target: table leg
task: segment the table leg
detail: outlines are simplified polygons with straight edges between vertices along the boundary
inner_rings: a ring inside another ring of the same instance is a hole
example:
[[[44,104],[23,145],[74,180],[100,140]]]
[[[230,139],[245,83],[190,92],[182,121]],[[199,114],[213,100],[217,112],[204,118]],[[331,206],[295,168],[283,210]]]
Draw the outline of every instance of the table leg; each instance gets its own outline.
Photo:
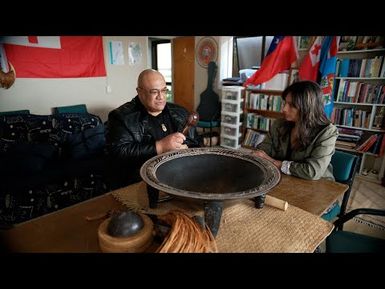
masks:
[[[255,208],[256,208],[260,209],[264,207],[265,200],[266,196],[266,194],[263,194],[254,198],[253,199],[255,203]]]
[[[152,187],[147,184],[147,191],[149,202],[149,207],[152,208],[157,208],[157,205],[159,197],[159,190]]]
[[[204,205],[204,209],[205,223],[207,224],[211,231],[211,232],[215,238],[217,234],[219,229],[223,207],[223,201],[218,201],[214,200],[216,201],[205,201]]]

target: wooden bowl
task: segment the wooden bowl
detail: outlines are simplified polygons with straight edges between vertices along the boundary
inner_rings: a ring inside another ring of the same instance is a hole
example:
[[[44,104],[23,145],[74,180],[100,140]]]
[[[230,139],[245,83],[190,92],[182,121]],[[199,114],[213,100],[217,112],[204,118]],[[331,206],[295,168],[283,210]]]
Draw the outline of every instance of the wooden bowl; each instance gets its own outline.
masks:
[[[144,226],[139,232],[132,236],[126,237],[113,237],[107,233],[107,228],[111,218],[106,219],[101,223],[99,227],[98,232],[99,245],[102,251],[108,253],[136,253],[143,252],[151,245],[153,238],[153,223],[151,219],[146,215],[139,213],[143,220]]]

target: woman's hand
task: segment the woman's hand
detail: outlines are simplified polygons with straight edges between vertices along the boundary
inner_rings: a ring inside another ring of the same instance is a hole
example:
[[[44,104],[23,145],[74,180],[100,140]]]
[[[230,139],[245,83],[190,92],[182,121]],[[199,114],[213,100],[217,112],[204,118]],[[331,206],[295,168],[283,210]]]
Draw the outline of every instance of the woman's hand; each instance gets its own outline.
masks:
[[[261,150],[257,150],[253,152],[253,154],[259,157],[267,160],[271,162],[279,169],[281,169],[282,163],[281,161],[273,159],[273,158],[268,155],[265,151]]]

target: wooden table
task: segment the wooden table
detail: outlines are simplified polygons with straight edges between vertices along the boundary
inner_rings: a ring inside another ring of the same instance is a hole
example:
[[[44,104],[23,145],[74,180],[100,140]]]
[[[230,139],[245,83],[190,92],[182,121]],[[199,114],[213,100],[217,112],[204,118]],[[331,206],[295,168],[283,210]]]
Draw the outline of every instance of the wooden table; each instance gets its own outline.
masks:
[[[5,246],[7,251],[22,252],[100,252],[98,241],[97,231],[99,226],[104,219],[89,221],[85,220],[87,216],[95,216],[106,213],[110,209],[118,209],[123,208],[123,205],[114,199],[110,193],[97,197],[46,215],[21,223],[10,229],[1,233],[1,244]]]
[[[123,206],[111,196],[111,192],[104,195],[75,205],[14,226],[12,229],[1,232],[1,244],[4,245],[7,251],[22,252],[100,252],[97,236],[97,228],[103,220],[86,221],[86,216],[94,216],[105,213],[110,209],[119,209]],[[281,181],[274,189],[269,192],[272,196],[288,201],[290,205],[293,205],[319,216],[342,195],[349,186],[326,180],[310,181],[301,179],[294,177],[283,175]]]
[[[316,180],[317,181],[307,180],[282,174],[280,183],[267,194],[286,201],[290,204],[316,215],[320,216],[337,200],[347,191],[348,185],[324,179]]]

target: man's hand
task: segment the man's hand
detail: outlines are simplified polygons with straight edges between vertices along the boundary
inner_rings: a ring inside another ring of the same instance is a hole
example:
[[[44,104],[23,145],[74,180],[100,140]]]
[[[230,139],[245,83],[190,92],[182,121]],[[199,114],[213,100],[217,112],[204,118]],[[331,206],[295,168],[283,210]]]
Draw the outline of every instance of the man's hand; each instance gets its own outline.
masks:
[[[186,140],[186,138],[182,133],[178,132],[177,132],[167,136],[160,140],[156,141],[156,146],[157,154],[159,154],[167,152],[173,150],[181,149],[185,149],[189,147],[186,145],[182,143]]]
[[[259,157],[267,160],[271,162],[279,169],[281,168],[282,164],[282,162],[278,160],[276,160],[269,156],[265,151],[261,150],[257,150],[253,152],[253,154]]]

